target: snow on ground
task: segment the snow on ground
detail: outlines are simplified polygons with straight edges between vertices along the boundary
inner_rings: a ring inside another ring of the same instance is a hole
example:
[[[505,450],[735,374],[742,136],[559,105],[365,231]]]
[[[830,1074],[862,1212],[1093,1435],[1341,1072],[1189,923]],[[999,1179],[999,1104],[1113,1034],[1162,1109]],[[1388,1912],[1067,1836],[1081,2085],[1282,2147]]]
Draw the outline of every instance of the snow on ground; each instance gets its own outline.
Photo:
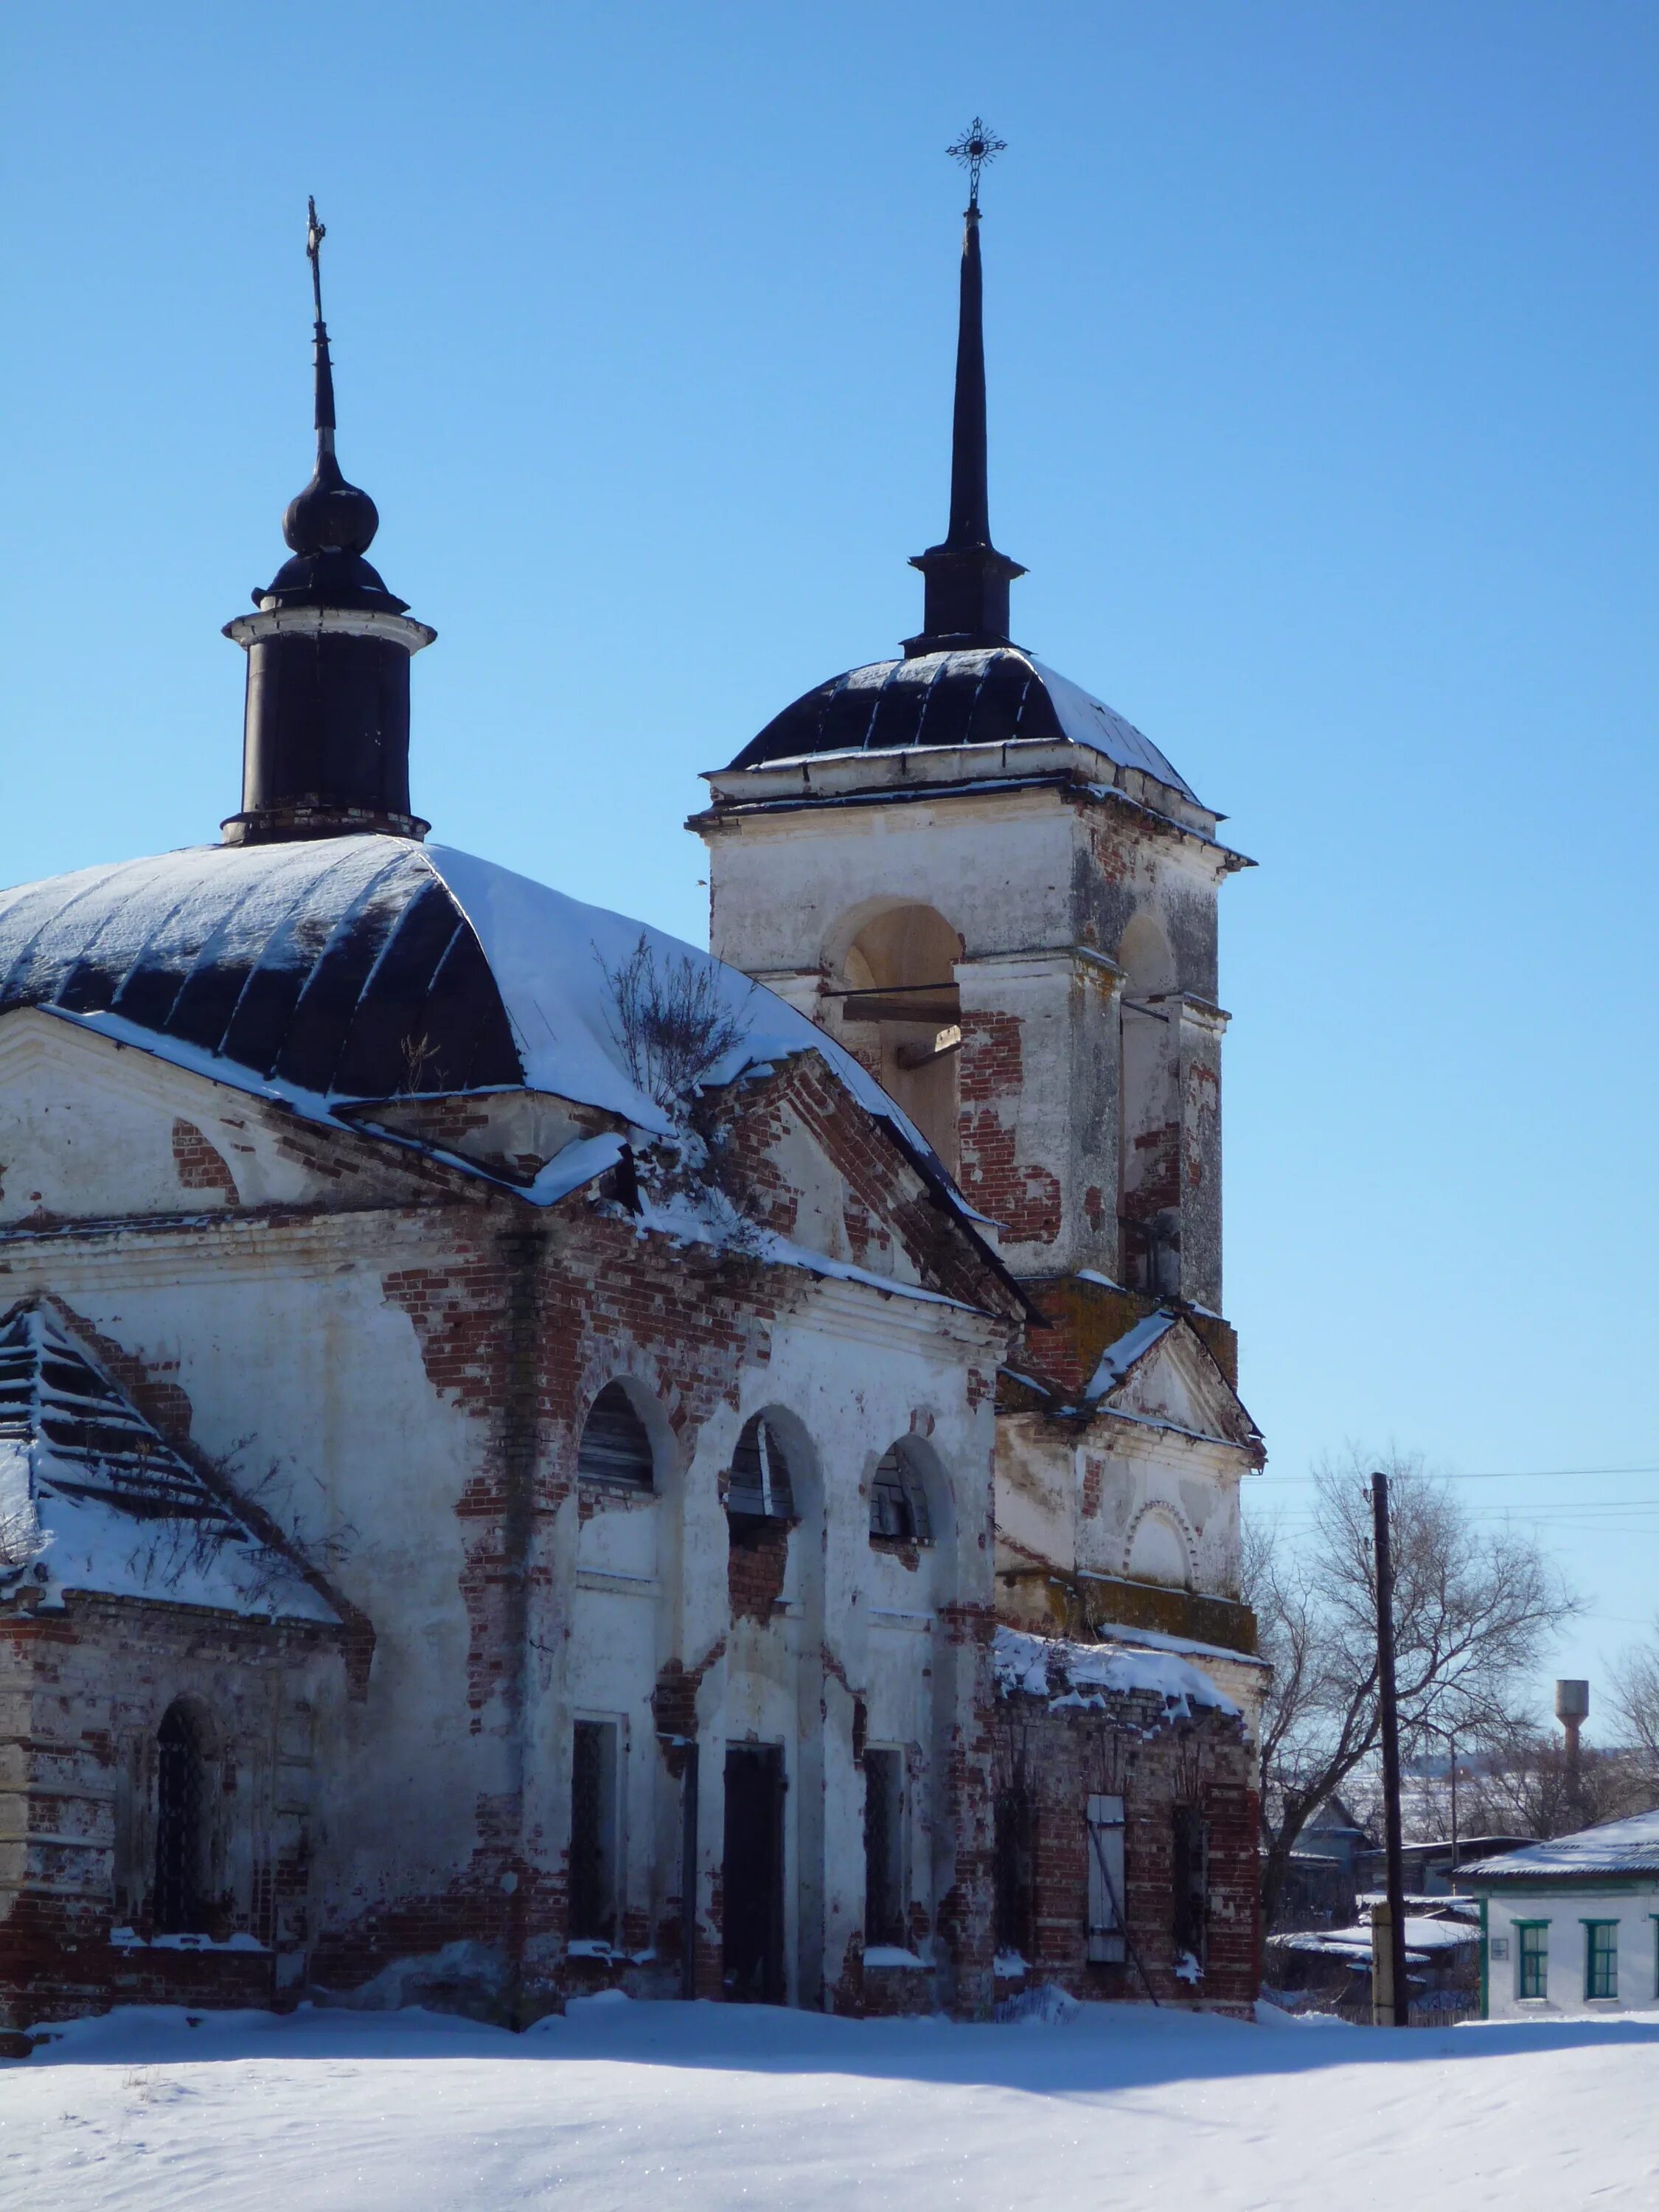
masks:
[[[1659,2203],[1659,2135],[1653,2104],[1659,2013],[1613,2021],[1389,2032],[1268,2015],[1261,2027],[1132,2008],[1069,2008],[1061,2021],[971,2027],[937,2021],[866,2023],[763,2008],[630,2003],[622,1998],[586,2000],[522,2036],[416,2012],[208,2015],[132,2010],[74,2026],[27,2061],[0,2068],[0,2196],[32,2212],[101,2212],[101,2208],[233,2208],[240,2212],[725,2212],[750,2203],[772,2212],[913,2212],[1085,2211],[1316,2212],[1389,2200],[1425,2212],[1502,2205],[1506,2212],[1614,2212]]]

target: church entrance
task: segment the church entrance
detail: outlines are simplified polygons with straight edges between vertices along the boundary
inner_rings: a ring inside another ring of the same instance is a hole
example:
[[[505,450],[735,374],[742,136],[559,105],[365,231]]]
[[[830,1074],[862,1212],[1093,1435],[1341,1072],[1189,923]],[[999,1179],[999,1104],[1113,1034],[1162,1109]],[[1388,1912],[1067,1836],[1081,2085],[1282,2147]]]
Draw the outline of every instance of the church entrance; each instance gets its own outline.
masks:
[[[725,1849],[723,1866],[723,1987],[727,2001],[781,2003],[785,1996],[783,1966],[783,1776],[781,1748],[775,1746],[732,1745],[727,1747],[725,1773]]]

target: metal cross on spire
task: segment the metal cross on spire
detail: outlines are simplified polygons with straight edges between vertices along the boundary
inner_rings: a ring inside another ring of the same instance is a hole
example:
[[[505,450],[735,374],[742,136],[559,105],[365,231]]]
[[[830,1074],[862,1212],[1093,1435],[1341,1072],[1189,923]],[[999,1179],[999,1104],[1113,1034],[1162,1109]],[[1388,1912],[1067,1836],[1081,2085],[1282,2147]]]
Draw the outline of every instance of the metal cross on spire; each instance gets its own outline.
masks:
[[[968,169],[970,180],[970,209],[977,210],[979,183],[981,168],[1006,149],[1006,143],[995,137],[980,116],[975,116],[960,137],[946,149],[949,155]]]
[[[307,196],[308,218],[306,252],[311,264],[316,321],[320,325],[323,319],[320,290],[320,246],[326,234],[325,226],[319,220],[313,197]]]

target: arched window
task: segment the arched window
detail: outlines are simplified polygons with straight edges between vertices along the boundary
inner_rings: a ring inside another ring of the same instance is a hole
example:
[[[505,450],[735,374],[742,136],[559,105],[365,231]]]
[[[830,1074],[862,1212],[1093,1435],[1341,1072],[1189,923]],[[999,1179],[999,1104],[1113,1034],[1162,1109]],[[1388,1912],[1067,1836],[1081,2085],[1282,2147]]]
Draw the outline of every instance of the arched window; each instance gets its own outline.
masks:
[[[745,1425],[733,1454],[727,1500],[727,1513],[735,1518],[789,1520],[794,1517],[793,1492],[787,1455],[778,1432],[758,1414]]]
[[[891,1445],[877,1465],[872,1484],[868,1528],[871,1537],[925,1544],[931,1540],[931,1529],[925,1486],[903,1441]]]
[[[623,1384],[614,1382],[605,1386],[595,1400],[582,1433],[578,1458],[579,1479],[615,1488],[649,1492],[654,1487],[654,1458],[649,1434]]]
[[[206,1761],[200,1729],[185,1705],[177,1702],[169,1708],[158,1730],[156,1852],[152,1917],[155,1934],[207,1934],[210,1912],[210,1808]]]

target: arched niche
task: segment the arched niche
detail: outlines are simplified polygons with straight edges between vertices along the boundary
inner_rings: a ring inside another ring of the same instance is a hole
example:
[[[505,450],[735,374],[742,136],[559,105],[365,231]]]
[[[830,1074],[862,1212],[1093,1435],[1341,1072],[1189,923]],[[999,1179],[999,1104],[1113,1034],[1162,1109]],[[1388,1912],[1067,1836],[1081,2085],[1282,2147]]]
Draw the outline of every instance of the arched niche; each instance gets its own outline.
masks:
[[[958,1060],[961,1044],[960,994],[954,970],[963,950],[960,935],[945,917],[929,905],[894,902],[844,920],[831,969],[839,978],[837,996],[848,1042],[873,1065],[884,1087],[911,1118],[953,1173],[957,1166]]]
[[[1173,1509],[1161,1504],[1145,1508],[1133,1527],[1127,1551],[1125,1571],[1129,1578],[1174,1589],[1189,1589],[1192,1584],[1192,1545],[1188,1533]]]

